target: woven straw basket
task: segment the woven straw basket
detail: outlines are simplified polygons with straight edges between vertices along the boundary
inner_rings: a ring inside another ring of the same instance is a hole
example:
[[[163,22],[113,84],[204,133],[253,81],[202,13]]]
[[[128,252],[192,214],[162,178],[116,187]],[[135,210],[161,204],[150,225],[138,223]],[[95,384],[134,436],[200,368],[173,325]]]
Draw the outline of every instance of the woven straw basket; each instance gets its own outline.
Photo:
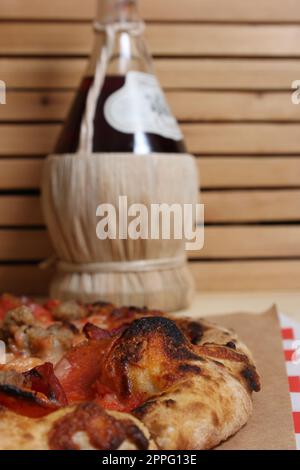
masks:
[[[96,214],[97,207],[104,203],[112,204],[118,210],[120,196],[127,196],[128,206],[139,202],[150,208],[151,204],[196,204],[199,190],[195,160],[192,156],[179,154],[158,154],[144,155],[122,154],[97,154],[83,155],[78,153],[70,155],[50,155],[45,162],[43,177],[43,210],[56,255],[56,273],[50,287],[50,295],[55,298],[67,299],[78,299],[85,302],[107,301],[122,305],[134,305],[173,311],[187,307],[193,291],[193,284],[186,261],[185,248],[185,240],[173,239],[111,239],[101,240],[97,237],[96,229],[99,219]]]

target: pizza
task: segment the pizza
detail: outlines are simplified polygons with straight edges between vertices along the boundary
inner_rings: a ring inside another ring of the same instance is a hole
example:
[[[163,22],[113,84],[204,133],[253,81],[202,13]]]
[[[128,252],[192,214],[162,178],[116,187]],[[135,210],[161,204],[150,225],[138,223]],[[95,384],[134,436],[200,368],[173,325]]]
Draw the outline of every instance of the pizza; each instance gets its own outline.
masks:
[[[252,393],[260,391],[260,379],[251,353],[234,332],[206,321],[180,318],[145,308],[119,307],[103,302],[85,305],[75,301],[62,302],[54,300],[39,305],[30,299],[3,295],[0,299],[0,340],[4,341],[7,349],[5,364],[0,365],[0,449],[5,450],[79,450],[88,449],[111,450],[192,450],[211,449],[237,432],[246,424],[252,412]]]

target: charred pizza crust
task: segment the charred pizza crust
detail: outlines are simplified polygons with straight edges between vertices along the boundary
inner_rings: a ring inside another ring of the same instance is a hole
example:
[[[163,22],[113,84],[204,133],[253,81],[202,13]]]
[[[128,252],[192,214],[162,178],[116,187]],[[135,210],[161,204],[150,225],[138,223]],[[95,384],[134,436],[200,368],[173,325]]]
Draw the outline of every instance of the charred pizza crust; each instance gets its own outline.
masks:
[[[186,450],[208,449],[214,447],[235,433],[246,424],[252,412],[251,393],[260,389],[259,378],[253,360],[244,354],[242,343],[239,343],[239,351],[233,350],[231,345],[206,342],[204,333],[198,345],[193,346],[181,329],[170,318],[154,317],[135,321],[126,331],[120,341],[116,343],[109,356],[106,365],[108,374],[117,369],[116,376],[123,385],[122,391],[125,397],[129,390],[143,394],[145,399],[142,405],[133,410],[133,414],[146,425],[159,448],[165,450],[188,449]],[[229,333],[231,341],[238,341],[234,334],[202,321],[198,324],[203,328],[209,330],[209,339],[213,340],[213,333],[220,340],[224,333],[227,341]]]

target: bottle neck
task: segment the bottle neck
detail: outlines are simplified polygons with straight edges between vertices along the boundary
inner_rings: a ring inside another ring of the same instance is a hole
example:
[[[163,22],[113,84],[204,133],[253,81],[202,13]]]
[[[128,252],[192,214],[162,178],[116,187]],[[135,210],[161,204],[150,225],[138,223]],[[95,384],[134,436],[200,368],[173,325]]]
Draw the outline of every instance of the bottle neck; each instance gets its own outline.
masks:
[[[89,75],[93,75],[93,71],[104,48],[107,54],[106,74],[116,75],[124,75],[131,70],[149,73],[153,73],[152,61],[147,49],[143,36],[145,25],[138,13],[136,0],[98,0],[98,10],[96,19],[94,23],[95,31],[95,43],[88,69]]]
[[[97,11],[95,23],[97,29],[97,25],[102,27],[111,24],[117,24],[124,25],[132,23],[140,23],[141,19],[138,13],[137,2],[136,0],[98,0],[97,5]]]

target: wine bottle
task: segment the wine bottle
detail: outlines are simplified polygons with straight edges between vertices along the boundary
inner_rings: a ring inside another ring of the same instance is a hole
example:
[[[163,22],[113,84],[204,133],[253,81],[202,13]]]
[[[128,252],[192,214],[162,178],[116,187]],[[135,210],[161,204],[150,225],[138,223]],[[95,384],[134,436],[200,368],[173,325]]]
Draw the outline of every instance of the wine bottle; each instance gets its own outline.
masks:
[[[157,79],[143,36],[145,25],[139,16],[136,0],[98,0],[98,10],[95,22],[95,44],[86,72],[77,93],[53,154],[48,156],[44,166],[42,187],[43,212],[55,253],[56,271],[50,286],[50,297],[66,300],[75,299],[88,303],[104,300],[120,305],[133,305],[170,311],[186,308],[193,292],[193,283],[186,261],[184,230],[182,238],[173,236],[183,223],[184,217],[176,222],[170,214],[170,236],[153,236],[151,217],[132,234],[130,209],[139,206],[150,215],[153,205],[173,208],[175,203],[183,209],[189,204],[195,204],[198,196],[197,170],[194,157],[186,153],[184,139]],[[107,221],[108,227],[103,236],[98,234],[97,225],[102,220]],[[112,208],[108,216],[101,217],[103,207]],[[160,218],[152,223],[159,230],[163,224]],[[121,197],[126,199],[126,205],[119,201]]]
[[[143,35],[145,26],[138,13],[136,0],[98,0],[98,12],[94,23],[95,35],[95,43],[89,64],[55,148],[55,154],[117,152],[131,152],[135,154],[166,153],[184,153],[186,149],[183,137],[176,120],[171,112],[159,83],[155,75],[151,56],[148,52]]]

